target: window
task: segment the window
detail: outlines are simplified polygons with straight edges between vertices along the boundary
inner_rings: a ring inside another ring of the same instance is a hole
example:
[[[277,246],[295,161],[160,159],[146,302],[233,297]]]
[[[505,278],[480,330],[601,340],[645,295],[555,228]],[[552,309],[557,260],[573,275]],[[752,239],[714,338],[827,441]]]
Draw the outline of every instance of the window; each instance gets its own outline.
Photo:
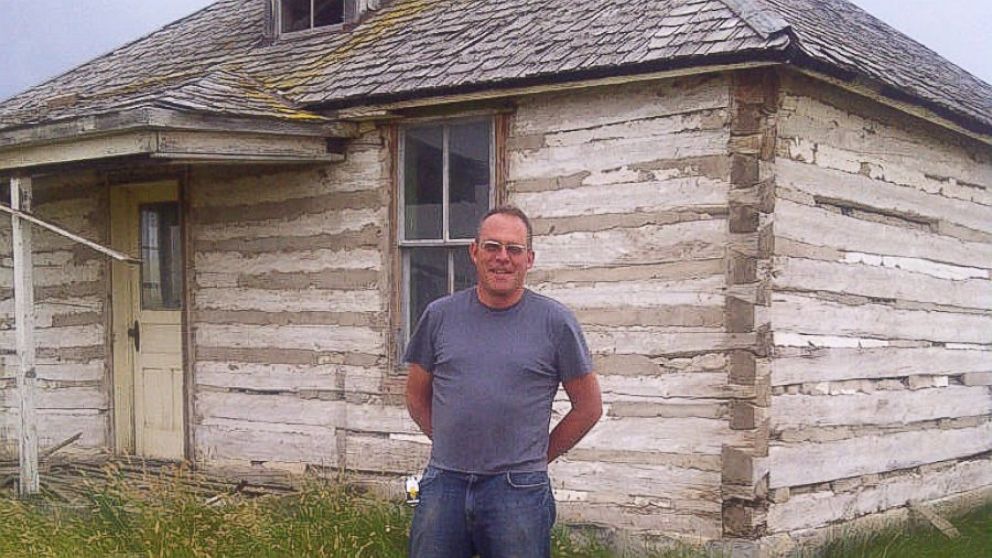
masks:
[[[140,205],[141,286],[141,308],[147,310],[159,310],[180,309],[182,305],[182,269],[180,215],[178,201]]]
[[[403,260],[403,320],[405,335],[409,335],[426,306],[437,298],[475,284],[475,270],[466,249],[474,238],[478,221],[491,207],[494,199],[493,128],[491,120],[482,120],[411,126],[402,130],[400,137],[400,189],[399,242]]]
[[[278,14],[280,32],[285,33],[308,30],[332,25],[341,24],[345,21],[345,0],[281,0]]]

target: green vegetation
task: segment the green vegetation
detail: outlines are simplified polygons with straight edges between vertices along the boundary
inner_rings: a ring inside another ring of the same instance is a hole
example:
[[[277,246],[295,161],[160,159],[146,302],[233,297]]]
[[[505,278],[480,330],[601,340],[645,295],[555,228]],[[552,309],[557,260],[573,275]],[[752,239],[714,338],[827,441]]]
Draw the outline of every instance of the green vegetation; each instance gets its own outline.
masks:
[[[255,498],[232,498],[217,505],[206,505],[207,498],[188,481],[168,480],[153,481],[140,489],[133,483],[116,480],[107,484],[91,485],[81,492],[82,500],[74,505],[55,504],[50,498],[26,503],[0,497],[0,556],[7,557],[262,557],[377,557],[404,556],[409,512],[402,507],[333,485],[316,484],[296,494]]]
[[[98,482],[83,481],[67,499],[64,491],[26,502],[0,494],[0,557],[100,557],[312,557],[381,558],[404,557],[411,510],[400,504],[381,500],[359,490],[317,481],[298,493],[251,498],[236,496],[210,499],[208,490],[187,474],[139,481],[111,476]],[[934,529],[921,528],[908,532],[890,532],[862,537],[849,537],[818,551],[796,554],[806,558],[975,558],[992,556],[992,504],[965,517],[952,519],[963,535],[952,542]],[[591,535],[557,530],[552,543],[555,557],[618,558],[607,546]],[[707,555],[687,548],[677,548],[646,555],[655,558],[693,558]]]
[[[950,540],[938,530],[928,525],[917,524],[913,529],[890,530],[877,533],[854,535],[832,542],[820,551],[801,554],[803,558],[809,557],[826,558],[992,558],[992,503],[963,516],[949,518],[961,534],[960,538]]]

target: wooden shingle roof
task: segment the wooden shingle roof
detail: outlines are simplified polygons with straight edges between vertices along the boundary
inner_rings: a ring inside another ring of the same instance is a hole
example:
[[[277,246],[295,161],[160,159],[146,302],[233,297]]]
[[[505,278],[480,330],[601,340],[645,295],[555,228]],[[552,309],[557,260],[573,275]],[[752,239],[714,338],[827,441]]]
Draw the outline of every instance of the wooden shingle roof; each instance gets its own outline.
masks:
[[[804,66],[848,80],[876,83],[884,95],[921,105],[973,131],[992,135],[992,87],[844,0],[393,0],[345,32],[317,32],[271,40],[264,38],[266,0],[221,0],[199,12],[0,104],[0,129],[16,128],[146,105],[238,116],[298,120],[317,118],[317,108],[354,106],[416,97],[753,60],[779,61]]]

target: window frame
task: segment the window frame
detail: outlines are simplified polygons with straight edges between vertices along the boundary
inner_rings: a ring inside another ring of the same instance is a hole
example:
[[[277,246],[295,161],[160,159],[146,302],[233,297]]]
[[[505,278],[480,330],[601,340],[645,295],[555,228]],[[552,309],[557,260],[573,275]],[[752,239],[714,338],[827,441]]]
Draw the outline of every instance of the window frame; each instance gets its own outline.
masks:
[[[450,131],[452,126],[461,124],[485,122],[489,124],[489,190],[488,209],[495,207],[499,199],[499,156],[497,127],[499,123],[495,114],[488,113],[456,117],[440,118],[408,119],[397,127],[397,139],[396,174],[397,180],[396,245],[400,261],[400,310],[398,349],[405,348],[415,324],[411,323],[410,310],[411,295],[410,254],[412,248],[447,248],[447,285],[449,294],[453,291],[455,278],[454,267],[454,251],[460,247],[466,251],[475,238],[450,238]],[[433,125],[442,126],[442,234],[440,239],[406,239],[406,132],[411,128]]]
[[[337,31],[341,31],[349,21],[349,13],[353,13],[356,8],[357,0],[341,0],[342,4],[342,22],[319,26],[314,26],[314,20],[316,15],[315,4],[316,0],[309,0],[310,6],[309,15],[310,22],[308,28],[292,31],[283,31],[283,4],[285,0],[274,0],[272,18],[274,24],[275,34],[278,37],[297,37],[317,33]]]

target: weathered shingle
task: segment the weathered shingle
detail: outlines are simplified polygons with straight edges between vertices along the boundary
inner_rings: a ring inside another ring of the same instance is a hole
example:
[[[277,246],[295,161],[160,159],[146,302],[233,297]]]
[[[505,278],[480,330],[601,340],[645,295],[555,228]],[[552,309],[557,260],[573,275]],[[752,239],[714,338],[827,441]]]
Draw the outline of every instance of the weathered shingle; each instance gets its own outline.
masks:
[[[270,44],[263,36],[265,0],[221,0],[202,11],[0,104],[0,128],[21,126],[153,103],[185,110],[273,118],[314,118],[305,108],[330,104],[341,106],[449,92],[646,71],[669,66],[785,56],[800,64],[804,60],[856,77],[869,78],[978,129],[992,130],[992,88],[844,0],[639,0],[626,2],[599,0],[394,0],[347,32],[319,32],[282,38]],[[48,102],[72,94],[72,103]]]
[[[777,11],[793,28],[802,51],[820,61],[869,78],[982,123],[987,127],[992,127],[992,87],[941,57],[934,52],[848,2],[839,0],[755,0],[763,2]]]

